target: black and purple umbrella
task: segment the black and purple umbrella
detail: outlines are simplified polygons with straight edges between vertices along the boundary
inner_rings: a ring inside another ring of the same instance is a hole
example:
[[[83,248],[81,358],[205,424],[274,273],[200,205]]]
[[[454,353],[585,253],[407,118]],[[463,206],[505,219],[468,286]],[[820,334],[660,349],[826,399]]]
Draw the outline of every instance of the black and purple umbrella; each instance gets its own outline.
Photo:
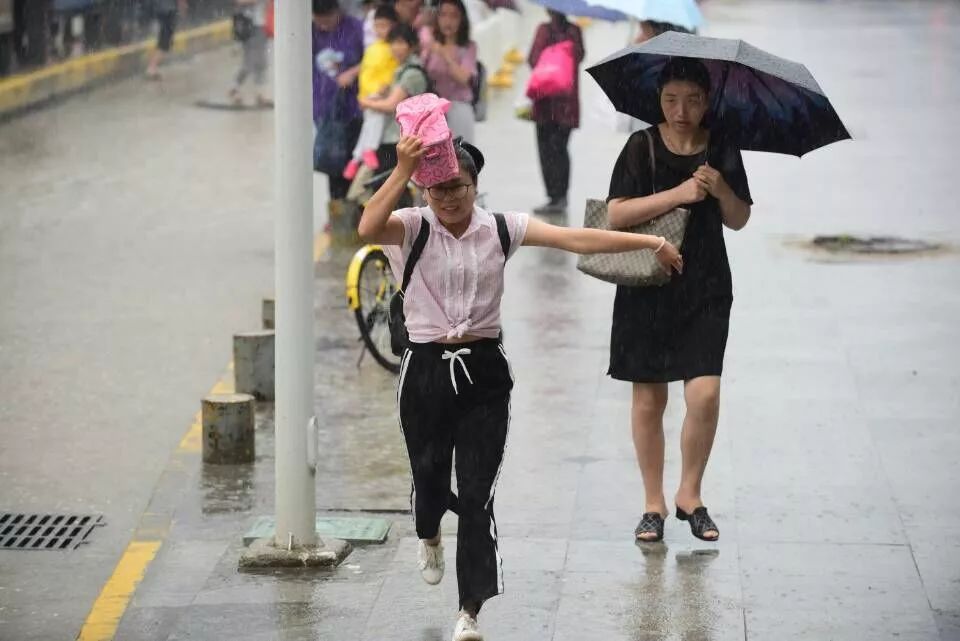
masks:
[[[651,124],[664,121],[658,93],[658,78],[665,64],[674,56],[699,59],[709,70],[712,82],[709,127],[728,143],[742,150],[762,151],[800,156],[820,147],[851,137],[827,97],[805,66],[770,54],[743,41],[708,38],[677,32],[667,32],[638,45],[629,47],[609,57],[587,70],[603,89],[617,110]]]

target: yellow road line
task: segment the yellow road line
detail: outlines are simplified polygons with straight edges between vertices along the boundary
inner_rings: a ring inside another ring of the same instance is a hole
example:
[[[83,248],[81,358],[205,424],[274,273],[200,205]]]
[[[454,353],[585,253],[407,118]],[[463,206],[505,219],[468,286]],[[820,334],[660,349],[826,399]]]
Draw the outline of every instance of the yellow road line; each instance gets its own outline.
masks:
[[[56,96],[72,92],[88,86],[95,82],[124,71],[134,71],[145,62],[146,55],[157,46],[152,39],[88,54],[46,66],[40,69],[0,79],[0,114],[30,106]],[[232,27],[229,19],[177,33],[173,45],[173,51],[178,54],[210,48],[211,45],[229,42],[232,37]]]
[[[131,596],[144,576],[147,568],[159,549],[162,541],[135,541],[130,543],[100,594],[78,637],[78,641],[110,641],[114,635]]]
[[[149,565],[155,557],[166,535],[166,527],[158,529],[149,526],[151,514],[144,512],[137,534],[144,535],[148,534],[157,540],[140,540],[136,535],[124,552],[116,566],[112,575],[98,596],[78,636],[78,641],[111,641],[138,585],[145,575]],[[202,449],[202,417],[199,411],[194,417],[192,424],[177,447],[177,454],[199,454]],[[228,364],[227,372],[211,389],[209,394],[234,393],[233,373],[234,365],[232,361]],[[314,262],[319,261],[330,247],[330,234],[321,232],[314,239]]]

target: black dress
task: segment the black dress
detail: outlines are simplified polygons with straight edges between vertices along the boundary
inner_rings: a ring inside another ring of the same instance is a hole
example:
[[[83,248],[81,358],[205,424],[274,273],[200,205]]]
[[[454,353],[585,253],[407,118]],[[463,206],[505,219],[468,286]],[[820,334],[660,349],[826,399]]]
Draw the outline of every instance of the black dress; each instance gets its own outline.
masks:
[[[669,283],[661,287],[617,287],[612,322],[609,375],[615,379],[641,383],[660,383],[721,375],[732,303],[732,282],[724,239],[720,203],[709,194],[704,201],[689,206],[691,213],[681,251],[684,259],[683,275],[674,273]],[[652,134],[656,161],[655,190],[652,178],[648,139],[642,130],[634,133],[622,151],[613,171],[608,199],[641,197],[674,188],[689,178],[707,157],[710,165],[718,170],[739,198],[752,204],[739,149],[710,146],[709,151],[691,156],[674,155],[664,144],[658,126],[647,130]]]

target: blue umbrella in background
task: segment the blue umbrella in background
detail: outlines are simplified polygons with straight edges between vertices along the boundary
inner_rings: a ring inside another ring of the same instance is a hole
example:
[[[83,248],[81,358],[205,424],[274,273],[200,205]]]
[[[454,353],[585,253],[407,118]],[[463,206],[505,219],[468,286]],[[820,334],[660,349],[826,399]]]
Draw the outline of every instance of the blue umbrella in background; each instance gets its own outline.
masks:
[[[571,16],[592,18],[609,21],[626,21],[630,17],[620,11],[589,4],[586,0],[531,0],[536,4],[559,12]]]
[[[702,26],[703,16],[695,0],[587,0],[591,5],[616,11],[641,20],[665,23],[677,26],[692,32]]]

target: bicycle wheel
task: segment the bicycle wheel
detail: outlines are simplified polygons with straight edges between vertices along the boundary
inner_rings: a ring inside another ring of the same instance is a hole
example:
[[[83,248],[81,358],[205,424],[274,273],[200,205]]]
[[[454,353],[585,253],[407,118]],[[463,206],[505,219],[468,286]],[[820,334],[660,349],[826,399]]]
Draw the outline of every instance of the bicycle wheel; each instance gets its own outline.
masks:
[[[357,280],[358,305],[355,311],[355,317],[363,340],[370,353],[379,364],[391,372],[400,373],[400,358],[393,355],[391,348],[391,340],[389,328],[389,302],[398,288],[394,280],[387,257],[381,249],[374,249],[367,253],[361,264]]]

